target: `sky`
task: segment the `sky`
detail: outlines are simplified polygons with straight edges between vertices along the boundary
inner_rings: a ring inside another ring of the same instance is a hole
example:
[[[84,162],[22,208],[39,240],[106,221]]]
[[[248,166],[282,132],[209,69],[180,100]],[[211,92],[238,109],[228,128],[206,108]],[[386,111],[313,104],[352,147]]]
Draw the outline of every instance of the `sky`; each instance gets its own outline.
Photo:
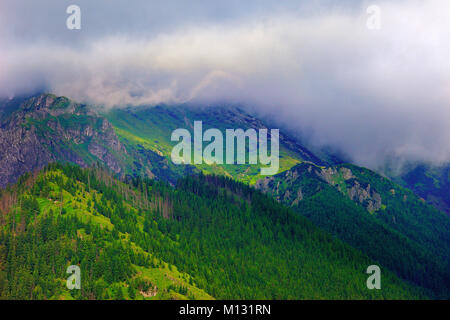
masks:
[[[347,1],[203,0],[176,1],[112,0],[0,0],[0,99],[43,90],[80,101],[110,107],[181,103],[202,104],[229,103],[245,105],[258,115],[272,119],[300,135],[312,145],[319,147],[328,146],[345,154],[356,163],[373,168],[383,166],[388,160],[405,161],[425,161],[437,164],[450,160],[450,0]],[[81,8],[81,30],[70,30],[66,28],[67,8],[72,3]],[[366,10],[374,4],[379,10],[379,28],[369,28],[368,23],[375,16]]]

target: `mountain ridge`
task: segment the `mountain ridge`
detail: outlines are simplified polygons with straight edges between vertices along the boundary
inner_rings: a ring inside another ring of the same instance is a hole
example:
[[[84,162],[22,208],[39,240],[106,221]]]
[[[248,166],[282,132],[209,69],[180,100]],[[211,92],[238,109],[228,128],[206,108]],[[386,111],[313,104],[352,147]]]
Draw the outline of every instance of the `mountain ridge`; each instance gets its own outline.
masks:
[[[395,271],[403,278],[421,285],[427,286],[442,298],[448,298],[450,283],[449,263],[450,259],[450,219],[442,212],[427,204],[410,190],[402,187],[368,169],[346,164],[326,168],[322,168],[303,163],[296,166],[283,173],[258,181],[256,187],[281,202],[295,209],[298,213],[306,216],[318,226],[354,247],[361,250],[384,265]],[[414,257],[412,261],[408,259],[404,257]],[[429,274],[432,269],[435,275]]]
[[[373,171],[350,164],[329,162],[321,159],[288,135],[280,134],[280,171],[276,176],[264,177],[259,175],[259,165],[174,165],[169,158],[174,144],[170,139],[171,132],[178,128],[192,129],[194,120],[205,121],[205,128],[217,128],[223,132],[227,128],[255,129],[266,128],[267,124],[237,108],[197,108],[185,105],[177,106],[134,107],[109,110],[93,110],[90,106],[74,102],[67,98],[48,94],[41,94],[18,102],[11,101],[0,108],[7,111],[0,118],[0,146],[5,150],[0,156],[0,185],[5,186],[12,183],[28,172],[36,172],[53,162],[69,163],[84,167],[105,166],[121,181],[132,181],[137,178],[150,178],[166,182],[174,188],[183,177],[200,174],[225,176],[259,189],[306,218],[323,230],[397,274],[401,279],[429,291],[427,295],[440,298],[448,298],[450,283],[449,221],[447,217],[433,209],[410,191]]]

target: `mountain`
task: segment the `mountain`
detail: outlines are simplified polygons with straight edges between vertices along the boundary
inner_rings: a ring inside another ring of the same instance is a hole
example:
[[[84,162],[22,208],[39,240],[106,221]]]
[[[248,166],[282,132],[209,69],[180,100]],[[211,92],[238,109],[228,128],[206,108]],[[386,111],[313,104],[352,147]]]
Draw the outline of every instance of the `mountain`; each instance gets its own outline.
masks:
[[[450,164],[432,165],[424,163],[414,165],[410,165],[405,168],[401,174],[396,174],[392,175],[393,180],[410,189],[436,208],[446,213],[450,217]]]
[[[210,128],[217,128],[223,133],[229,128],[246,130],[268,128],[267,124],[236,107],[195,107],[188,105],[176,106],[137,107],[122,109],[116,109],[102,114],[112,123],[121,142],[133,150],[149,149],[170,160],[171,149],[177,143],[170,141],[171,133],[178,128],[185,128],[193,132],[194,121],[202,121],[204,131]],[[321,165],[323,161],[288,135],[283,134],[281,129],[280,136],[280,171],[284,171],[301,162],[309,162]],[[235,178],[243,182],[254,184],[260,177],[260,165],[214,165],[200,164],[195,167],[205,173],[222,174],[226,176]]]
[[[87,217],[110,226],[105,235],[97,234],[88,246],[115,230],[120,232],[104,243],[101,250],[107,250],[111,246],[122,252],[131,251],[119,240],[126,237],[145,252],[183,272],[169,275],[182,282],[160,284],[168,294],[174,285],[179,292],[186,293],[187,283],[201,296],[207,295],[216,298],[387,298],[427,296],[447,300],[450,296],[450,219],[403,186],[420,180],[420,174],[401,180],[390,179],[370,170],[345,163],[337,156],[314,153],[280,129],[280,169],[278,175],[266,177],[260,175],[260,165],[174,165],[170,157],[175,142],[170,141],[171,133],[177,128],[186,128],[192,132],[194,121],[203,121],[204,129],[216,128],[223,132],[228,128],[257,129],[270,127],[269,121],[259,119],[234,106],[197,107],[189,105],[120,108],[109,110],[90,106],[50,94],[41,94],[31,97],[0,101],[0,186],[7,187],[0,200],[3,204],[3,232],[7,233],[21,225],[24,237],[37,232],[26,217],[11,220],[12,212],[27,211],[17,199],[33,198],[33,210],[47,218],[47,206],[52,206],[53,218],[47,221],[56,229],[62,212],[73,212],[77,221],[67,222],[72,242],[86,239],[82,230],[95,228],[96,223],[85,225]],[[368,263],[378,264],[395,284],[382,294],[372,293],[361,287]],[[117,293],[119,285],[127,286],[137,271],[150,275],[149,264],[140,264],[130,258],[128,273],[107,283],[108,298]],[[68,240],[61,232],[50,245],[66,246]],[[23,278],[27,271],[17,274],[8,269],[5,276],[9,284],[16,277]],[[437,185],[442,189],[441,198],[445,200],[445,184],[427,183],[427,192]],[[44,297],[67,297],[67,293],[49,290]],[[48,271],[48,278],[61,280],[64,275]],[[210,264],[220,265],[225,274],[222,278]],[[154,233],[153,222],[145,220],[147,215],[153,217],[159,231]],[[4,250],[11,250],[10,240],[3,240]],[[97,188],[91,184],[93,177],[99,175]],[[346,252],[342,259],[329,251]],[[45,190],[31,192],[23,186]],[[61,180],[73,186],[59,186]],[[54,162],[72,164],[68,166],[55,165]],[[298,284],[295,279],[303,279],[304,284]],[[53,181],[53,175],[64,177]],[[159,199],[148,200],[150,194]],[[187,280],[195,278],[194,286]],[[158,279],[165,269],[155,275]],[[243,193],[250,198],[243,201]],[[262,195],[260,190],[275,201]],[[98,204],[105,197],[105,204]],[[100,281],[100,276],[91,280]]]
[[[288,205],[326,231],[334,235],[355,248],[359,249],[384,266],[395,272],[402,278],[432,290],[437,297],[448,298],[450,285],[450,219],[443,213],[437,210],[420,199],[411,191],[402,187],[370,170],[347,164],[323,168],[309,164],[299,164],[286,172],[258,181],[256,187],[279,201]]]
[[[264,123],[237,108],[227,109],[223,107],[208,109],[195,108],[191,106],[172,106],[142,107],[101,111],[83,104],[76,103],[65,97],[59,97],[49,94],[42,94],[26,99],[20,99],[4,102],[0,109],[3,110],[0,122],[0,146],[3,151],[0,157],[0,187],[13,183],[24,173],[40,169],[47,164],[56,161],[70,162],[84,167],[100,162],[121,176],[130,175],[136,176],[141,175],[164,180],[174,184],[179,177],[195,172],[216,173],[237,178],[241,181],[254,183],[260,178],[258,165],[233,165],[211,166],[206,164],[191,166],[176,166],[171,162],[170,153],[175,143],[170,141],[171,132],[178,128],[192,128],[194,120],[205,120],[205,129],[213,127],[223,131],[227,128],[267,128]],[[323,164],[321,160],[293,139],[280,133],[280,171],[285,171],[301,161]]]
[[[424,291],[401,280],[388,270],[382,270],[382,290],[368,290],[366,286],[367,275],[364,271],[375,261],[317,228],[305,218],[252,188],[230,179],[213,175],[188,177],[179,180],[176,188],[155,180],[135,178],[123,182],[111,177],[110,171],[97,167],[85,169],[72,165],[51,164],[39,172],[22,176],[17,184],[2,191],[0,201],[0,297],[4,299],[187,299],[205,299],[209,298],[230,299],[421,299],[427,297]],[[66,287],[66,270],[69,265],[80,265],[82,279],[81,290],[69,291]]]
[[[74,163],[83,167],[89,166],[98,162],[104,164],[114,172],[122,176],[139,173],[152,177],[162,178],[173,183],[190,168],[175,167],[168,159],[149,149],[137,149],[133,146],[125,145],[120,141],[111,123],[88,106],[74,102],[65,97],[59,97],[49,94],[42,94],[17,102],[11,101],[1,107],[2,113],[0,125],[0,147],[2,151],[0,158],[0,186],[5,186],[16,181],[22,174],[40,169],[49,163],[57,161]]]

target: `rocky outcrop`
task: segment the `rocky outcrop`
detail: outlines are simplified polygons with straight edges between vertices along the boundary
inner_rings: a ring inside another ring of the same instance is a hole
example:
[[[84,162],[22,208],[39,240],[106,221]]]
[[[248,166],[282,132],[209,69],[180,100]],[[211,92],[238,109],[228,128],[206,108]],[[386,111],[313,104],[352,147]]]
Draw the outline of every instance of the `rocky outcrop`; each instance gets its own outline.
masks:
[[[52,155],[48,151],[39,141],[35,129],[26,129],[20,126],[14,129],[10,128],[0,128],[0,147],[1,151],[0,156],[0,187],[15,182],[17,178],[26,172],[30,172],[36,169],[41,168],[54,159]]]
[[[299,202],[303,200],[303,195],[302,190],[300,187],[297,191],[297,197],[293,200],[292,205],[294,206],[299,204]]]
[[[319,171],[316,170],[317,175],[321,178],[326,182],[331,185],[333,184],[333,179],[336,174],[337,174],[337,170],[335,168],[329,167],[330,168],[322,169]]]
[[[50,162],[59,161],[65,161],[75,163],[81,166],[87,166],[96,161],[102,162],[117,174],[123,170],[121,164],[120,155],[126,154],[126,150],[119,140],[109,122],[84,106],[73,102],[66,98],[47,94],[42,94],[23,102],[10,116],[2,120],[0,128],[0,186],[5,186],[16,181],[18,177],[25,173],[40,169]]]
[[[366,207],[368,211],[372,212],[380,209],[382,204],[381,195],[373,190],[372,191],[369,183],[365,188],[361,186],[359,182],[355,180],[353,186],[348,189],[348,194],[350,199],[358,202]]]
[[[349,180],[355,178],[351,170],[347,168],[343,167],[342,166],[339,170],[339,171],[341,174],[344,180]]]
[[[342,194],[347,194],[350,199],[363,205],[368,211],[373,212],[379,210],[382,205],[381,195],[371,188],[370,184],[363,186],[353,174],[349,168],[343,167],[337,169],[333,167],[323,168],[319,171],[317,169],[316,173],[320,178],[338,189]],[[346,183],[338,183],[338,181],[342,181]]]
[[[266,177],[263,179],[258,180],[255,184],[255,188],[260,190],[265,193],[271,191],[273,184],[274,178],[272,177]]]
[[[348,196],[351,200],[360,204],[366,208],[369,212],[374,212],[382,208],[382,200],[381,196],[370,184],[366,184],[354,175],[350,168],[342,167],[322,167],[305,162],[301,164],[275,176],[267,177],[256,182],[255,187],[265,193],[269,194],[277,200],[293,206],[297,205],[306,198],[310,197],[321,190],[323,183],[335,188],[345,196]]]

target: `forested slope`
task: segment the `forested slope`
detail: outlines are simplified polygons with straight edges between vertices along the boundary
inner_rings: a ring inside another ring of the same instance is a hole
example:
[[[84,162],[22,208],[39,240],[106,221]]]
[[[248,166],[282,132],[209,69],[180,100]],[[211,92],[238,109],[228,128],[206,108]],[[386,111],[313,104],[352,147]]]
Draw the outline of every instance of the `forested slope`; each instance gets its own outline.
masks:
[[[450,298],[450,234],[450,220],[446,215],[420,200],[410,191],[367,169],[351,165],[342,165],[325,169],[308,164],[301,164],[284,173],[258,182],[257,187],[282,202],[287,204],[318,226],[368,255],[403,278],[431,290],[435,298]]]
[[[425,297],[422,291],[402,281],[387,270],[382,269],[382,290],[367,290],[365,269],[375,261],[321,231],[306,219],[259,192],[239,183],[222,177],[210,176],[188,177],[180,180],[176,188],[154,180],[133,179],[125,183],[112,178],[107,171],[98,168],[82,169],[77,166],[53,164],[38,173],[25,175],[15,186],[3,190],[0,200],[0,296],[4,298],[25,299],[66,299],[179,298],[272,299],[408,299]],[[66,267],[73,264],[80,265],[82,274],[82,289],[70,291],[65,288]]]

